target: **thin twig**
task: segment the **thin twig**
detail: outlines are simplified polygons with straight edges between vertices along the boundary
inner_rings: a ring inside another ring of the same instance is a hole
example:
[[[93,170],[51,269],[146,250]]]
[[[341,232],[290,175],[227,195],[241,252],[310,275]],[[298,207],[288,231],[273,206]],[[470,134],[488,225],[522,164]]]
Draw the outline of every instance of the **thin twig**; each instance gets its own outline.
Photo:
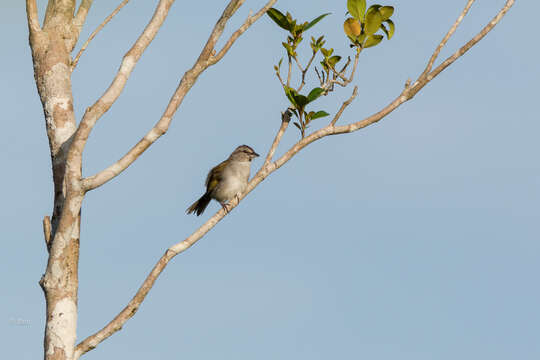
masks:
[[[438,46],[432,55],[425,69],[421,75],[420,74],[419,80],[426,76],[431,70],[440,52],[450,38],[455,32],[473,4],[475,0],[468,0],[468,1],[465,7],[462,11],[457,19]]]
[[[341,74],[344,74],[346,70],[350,64],[351,63],[351,59],[350,56],[347,57],[347,61],[344,65],[340,71]]]
[[[305,84],[305,77],[316,55],[316,52],[313,52],[311,57],[306,66],[303,70],[301,68],[301,83],[298,89],[297,90],[299,93]],[[300,64],[299,65],[300,67]]]
[[[82,54],[86,49],[90,43],[101,29],[121,10],[130,0],[123,0],[113,11],[110,15],[106,17],[102,23],[94,30],[86,41],[81,48],[72,62],[71,67],[72,71],[77,65]]]
[[[343,69],[339,72],[332,66],[330,67],[332,71],[334,76],[334,80],[338,77],[343,80],[343,82],[335,81],[331,81],[331,83],[335,83],[343,87],[344,87],[350,83],[354,78],[355,73],[359,62],[359,56],[361,52],[361,48],[357,48],[357,52],[355,56],[355,60],[353,66],[353,68],[349,77],[347,78],[344,74],[344,73],[350,62],[350,57],[348,60]]]
[[[339,110],[334,117],[330,124],[332,126],[334,126],[337,121],[341,116],[345,109],[356,97],[357,96],[358,86],[355,86],[352,94],[351,97],[344,102],[343,103]]]
[[[297,65],[300,71],[301,72],[305,71],[304,70],[301,65],[299,61],[297,56],[292,57],[294,58],[295,62]]]
[[[269,151],[266,157],[262,168],[266,167],[271,161],[280,142],[282,137],[286,130],[290,122],[291,117],[293,113],[288,109],[282,113],[282,122],[277,134],[276,135]]]
[[[271,0],[254,15],[248,15],[248,17],[241,27],[233,33],[221,50],[216,55],[211,57],[209,61],[211,65],[216,63],[223,58],[223,57],[238,38],[256,21],[262,16],[274,5],[277,0]]]
[[[287,82],[286,84],[288,88],[290,85],[291,76],[292,72],[292,66],[291,57],[289,54],[288,59],[288,68]]]
[[[279,71],[280,70],[276,71],[276,75],[280,82],[283,87],[285,86],[285,84],[282,79],[280,75]]]
[[[321,79],[321,76],[317,68],[318,67],[314,67],[314,69],[320,82],[320,85],[322,86],[324,85],[324,81],[322,77]]]
[[[424,76],[420,75],[420,76],[411,87],[410,90],[411,97],[415,95],[419,91],[430,81],[464,54],[484,37],[494,28],[514,4],[516,0],[507,0],[504,6],[495,17],[468,42],[450,56],[436,68],[428,74]]]

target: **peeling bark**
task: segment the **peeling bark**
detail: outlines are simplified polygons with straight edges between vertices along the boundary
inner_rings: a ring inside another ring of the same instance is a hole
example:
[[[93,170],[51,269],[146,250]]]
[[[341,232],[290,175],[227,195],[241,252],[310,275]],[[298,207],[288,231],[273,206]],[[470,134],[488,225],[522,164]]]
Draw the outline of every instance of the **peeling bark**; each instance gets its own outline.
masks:
[[[39,27],[35,0],[27,0],[27,11],[29,19],[30,40],[36,85],[42,104],[51,157],[54,191],[54,204],[51,220],[48,246],[49,254],[47,268],[40,282],[46,299],[46,321],[44,345],[45,359],[66,360],[72,359],[76,340],[80,210],[83,196],[80,189],[81,167],[80,158],[68,162],[68,151],[76,129],[71,82],[71,58],[70,53],[77,40],[78,32],[73,30],[73,17],[76,1],[68,0],[49,0],[43,27]]]

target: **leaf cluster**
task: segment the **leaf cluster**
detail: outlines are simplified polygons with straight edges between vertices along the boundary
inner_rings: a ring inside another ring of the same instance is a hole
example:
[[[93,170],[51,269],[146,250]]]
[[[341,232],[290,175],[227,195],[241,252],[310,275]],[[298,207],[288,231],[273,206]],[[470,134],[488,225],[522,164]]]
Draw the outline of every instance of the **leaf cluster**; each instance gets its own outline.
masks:
[[[299,23],[297,19],[293,19],[292,15],[287,11],[285,15],[275,8],[271,8],[267,11],[267,15],[281,28],[290,32],[287,38],[287,42],[283,42],[282,44],[287,51],[288,56],[292,57],[297,56],[296,49],[299,44],[302,40],[302,34],[304,32],[312,27],[330,13],[323,14],[309,22]]]
[[[389,41],[395,33],[395,24],[390,18],[394,12],[394,8],[391,6],[372,5],[366,10],[366,0],[347,0],[347,5],[348,13],[352,16],[346,19],[343,26],[345,33],[351,42],[351,46],[366,48],[372,47],[377,45],[383,40],[384,36],[376,33],[381,29],[386,35]]]
[[[351,42],[351,47],[356,47],[356,54],[350,77],[346,77],[345,73],[351,61],[350,57],[341,70],[335,70],[342,57],[333,53],[334,49],[326,45],[324,35],[317,38],[312,36],[310,44],[312,55],[305,68],[301,64],[297,53],[298,47],[303,39],[303,33],[314,26],[330,13],[325,13],[308,22],[301,22],[296,19],[288,12],[284,14],[275,8],[270,8],[267,13],[271,20],[281,28],[288,32],[286,41],[281,42],[287,53],[288,63],[288,74],[284,82],[280,74],[283,57],[274,68],[277,76],[283,86],[285,94],[291,105],[290,109],[299,120],[293,124],[300,130],[302,138],[311,121],[330,115],[325,111],[309,111],[305,108],[322,95],[326,95],[333,90],[335,84],[344,87],[352,81],[360,53],[363,49],[375,46],[383,40],[383,35],[376,33],[382,30],[390,40],[394,34],[395,29],[394,22],[390,19],[395,9],[391,6],[372,5],[368,8],[365,0],[347,0],[347,13],[351,16],[345,20],[344,27],[345,34]],[[305,76],[314,59],[319,52],[323,55],[320,64],[322,68],[321,74],[315,67],[321,86],[313,89],[306,95],[300,93],[305,83]],[[301,83],[296,89],[290,86],[293,59],[297,63],[301,73]]]
[[[298,119],[298,122],[294,122],[294,124],[300,131],[303,137],[308,126],[311,121],[320,118],[330,115],[325,111],[315,111],[306,112],[305,108],[310,103],[314,101],[318,98],[325,92],[323,88],[317,87],[311,90],[307,96],[298,93],[295,89],[285,85],[284,89],[286,95],[293,107],[291,110]]]

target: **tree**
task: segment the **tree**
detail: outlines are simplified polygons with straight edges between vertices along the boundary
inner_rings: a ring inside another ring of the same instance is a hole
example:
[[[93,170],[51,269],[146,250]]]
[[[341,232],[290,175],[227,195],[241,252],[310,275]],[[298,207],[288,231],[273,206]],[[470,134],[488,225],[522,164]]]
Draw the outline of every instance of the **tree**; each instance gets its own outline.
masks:
[[[202,72],[222,59],[240,36],[275,4],[276,0],[271,1],[244,22],[219,50],[216,46],[228,21],[245,1],[233,0],[229,2],[211,33],[194,66],[184,74],[163,115],[150,131],[118,161],[95,175],[83,177],[82,172],[83,151],[92,130],[97,122],[119,97],[134,67],[161,27],[174,0],[161,0],[146,28],[122,61],[119,71],[104,95],[88,108],[78,123],[75,118],[71,85],[71,75],[87,45],[95,35],[128,1],[124,0],[92,35],[73,59],[71,55],[92,4],[92,0],[83,0],[77,10],[75,0],[50,0],[41,26],[35,0],[26,0],[28,23],[36,83],[43,106],[52,161],[55,200],[52,216],[44,218],[44,234],[49,254],[47,269],[40,283],[45,295],[47,307],[47,322],[45,336],[45,358],[50,359],[76,359],[118,330],[136,311],[169,261],[199,240],[227,214],[222,209],[186,239],[170,247],[156,264],[137,293],[124,309],[105,327],[76,345],[78,268],[81,207],[86,193],[105,184],[127,168],[167,130],[177,109]],[[323,39],[312,39],[313,57],[304,67],[295,55],[303,33],[323,18],[321,16],[299,30],[300,23],[274,9],[269,12],[273,20],[291,34],[285,44],[288,67],[286,81],[281,79],[279,64],[276,70],[291,106],[282,113],[282,122],[262,167],[251,180],[247,190],[238,201],[232,201],[231,209],[267,177],[287,162],[306,146],[326,136],[353,132],[377,122],[408,100],[412,99],[422,88],[484,37],[500,20],[513,4],[514,0],[508,0],[502,10],[474,37],[435,68],[435,62],[440,52],[468,12],[474,1],[469,0],[464,10],[427,62],[424,72],[414,81],[407,81],[404,89],[392,102],[370,117],[348,125],[337,125],[338,120],[357,94],[356,88],[328,124],[316,131],[308,132],[310,121],[326,116],[326,110],[307,111],[306,106],[322,95],[330,93],[334,86],[346,86],[352,81],[361,51],[366,48],[377,45],[383,38],[375,33],[380,29],[390,38],[393,31],[393,23],[382,24],[391,17],[378,7],[366,9],[365,2],[348,0],[348,9],[352,17],[346,20],[344,29],[356,52],[353,60],[338,70],[334,67],[341,61],[322,43]],[[301,134],[301,139],[281,157],[273,161],[274,155],[293,113],[297,118],[296,124]],[[320,86],[311,90],[306,96],[301,94],[307,72],[319,50],[323,55]],[[299,67],[301,82],[297,87],[291,87],[291,75],[295,64]],[[350,75],[345,74],[352,65]]]

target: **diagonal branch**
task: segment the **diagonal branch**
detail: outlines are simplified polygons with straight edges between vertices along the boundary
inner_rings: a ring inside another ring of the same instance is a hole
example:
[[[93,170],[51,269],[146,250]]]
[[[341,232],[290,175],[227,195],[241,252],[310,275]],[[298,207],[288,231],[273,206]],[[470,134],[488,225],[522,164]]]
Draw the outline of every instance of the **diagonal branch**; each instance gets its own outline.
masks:
[[[109,87],[105,92],[91,107],[87,108],[79,125],[74,135],[73,141],[69,151],[72,152],[78,152],[81,157],[85,144],[92,130],[96,123],[103,115],[111,107],[121,94],[130,75],[138,61],[146,49],[153,40],[166,18],[174,0],[160,0],[151,19],[142,33],[128,52],[124,56],[119,70]]]
[[[484,28],[468,42],[459,49],[436,68],[427,75],[422,74],[415,82],[410,91],[410,96],[412,97],[430,81],[470,49],[484,37],[495,27],[514,4],[516,0],[507,0],[504,6]]]
[[[269,151],[266,157],[262,168],[266,167],[271,161],[280,142],[289,124],[292,115],[291,111],[288,109],[282,113],[282,122],[277,134],[276,135]]]
[[[232,0],[224,11],[223,14],[216,24],[209,38],[198,59],[191,69],[185,73],[169,102],[165,111],[160,119],[150,131],[120,159],[116,162],[100,172],[83,180],[83,187],[88,191],[96,188],[106,183],[118,175],[126,169],[147,149],[160,137],[167,131],[174,115],[183,100],[202,72],[221,59],[236,40],[248,27],[264,13],[260,11],[255,15],[248,18],[244,24],[234,33],[218,55],[212,56],[213,51],[216,43],[223,32],[226,22],[235,12],[244,0]],[[270,0],[263,9],[271,7],[276,0]]]
[[[281,126],[272,145],[264,164],[251,180],[248,185],[245,192],[230,202],[229,212],[267,177],[290,160],[300,151],[308,145],[327,136],[353,132],[373,124],[379,121],[410,99],[431,80],[485,36],[501,19],[516,0],[508,0],[505,6],[485,28],[462,48],[438,67],[428,76],[420,82],[416,82],[414,86],[410,86],[409,80],[404,90],[389,104],[378,112],[360,121],[341,126],[334,125],[355,96],[356,90],[352,95],[342,106],[330,124],[301,139],[276,161],[271,162],[271,158],[277,147],[286,127],[283,116]],[[227,214],[221,209],[199,228],[184,240],[171,246],[158,261],[135,295],[125,308],[108,324],[101,330],[82,341],[76,348],[74,358],[78,359],[81,355],[92,349],[122,327],[128,319],[132,317],[144,300],[156,280],[165,268],[169,261],[177,255],[187,250],[213,228]]]
[[[344,111],[349,104],[356,98],[358,90],[358,86],[355,86],[352,94],[351,97],[344,102],[339,110],[334,117],[330,124],[332,126],[334,126],[337,121],[341,116]]]
[[[71,67],[72,71],[76,67],[83,52],[85,51],[89,44],[97,34],[129,1],[130,0],[123,0],[113,11],[110,15],[106,17],[104,21],[94,30],[86,41],[81,48],[72,62]],[[82,28],[84,22],[84,18],[80,24],[77,21],[83,7],[84,2],[79,9],[77,16],[75,19],[74,23],[79,29],[79,33]],[[91,5],[92,0],[89,0]]]
[[[453,35],[473,4],[475,0],[468,0],[468,1],[465,7],[462,11],[458,18],[452,26],[441,42],[439,44],[429,60],[424,72],[420,75],[419,80],[428,75],[427,74],[431,71],[432,67],[440,52],[452,35]]]
[[[212,65],[220,61],[237,39],[256,21],[270,9],[277,0],[271,0],[262,8],[254,15],[249,15],[248,17],[240,28],[234,32],[220,51],[217,55],[211,57],[209,61],[210,65]],[[243,4],[244,0],[242,0]]]

